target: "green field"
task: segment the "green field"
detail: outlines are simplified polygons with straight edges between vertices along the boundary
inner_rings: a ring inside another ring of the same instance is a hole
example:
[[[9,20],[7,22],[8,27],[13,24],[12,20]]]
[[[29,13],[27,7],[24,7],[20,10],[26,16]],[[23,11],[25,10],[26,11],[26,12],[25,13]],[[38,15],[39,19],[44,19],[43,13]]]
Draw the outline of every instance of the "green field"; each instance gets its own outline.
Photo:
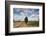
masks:
[[[39,25],[39,21],[28,21],[27,24],[23,21],[16,21],[15,23],[14,21],[14,26],[13,24],[14,28],[23,27],[38,27]]]
[[[30,27],[30,26],[34,27],[38,27],[39,25],[39,21],[30,21],[26,24]]]

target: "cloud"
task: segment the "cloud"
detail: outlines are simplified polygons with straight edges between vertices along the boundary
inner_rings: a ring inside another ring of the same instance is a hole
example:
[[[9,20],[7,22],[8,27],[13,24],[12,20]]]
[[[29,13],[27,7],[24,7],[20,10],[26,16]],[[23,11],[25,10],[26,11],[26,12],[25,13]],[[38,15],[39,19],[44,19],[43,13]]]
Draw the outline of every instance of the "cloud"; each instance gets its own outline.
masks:
[[[12,17],[14,18],[13,19],[16,21],[24,21],[25,16],[23,15],[16,15]]]
[[[22,12],[19,13],[23,16],[26,15]]]
[[[34,21],[36,20],[37,22],[39,18],[39,10],[35,9],[36,10],[32,9],[27,8],[29,9],[20,8],[16,8],[18,9],[14,9],[14,13],[15,11],[13,19],[17,21],[20,20],[20,21],[24,21],[24,18],[27,16],[30,22],[31,20]]]
[[[39,19],[39,15],[32,14],[29,18],[28,16],[28,20],[31,21],[31,20],[34,21],[38,21]]]

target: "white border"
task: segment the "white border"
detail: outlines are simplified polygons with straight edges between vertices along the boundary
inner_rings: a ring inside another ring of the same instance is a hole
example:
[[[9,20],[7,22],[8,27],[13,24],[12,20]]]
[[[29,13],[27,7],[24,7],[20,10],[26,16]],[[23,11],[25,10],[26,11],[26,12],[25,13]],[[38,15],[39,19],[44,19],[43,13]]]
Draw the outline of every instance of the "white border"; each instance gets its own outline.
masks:
[[[30,6],[26,5],[10,5],[10,32],[21,32],[32,31],[38,31],[42,30],[42,6],[32,6],[28,5]],[[18,28],[13,28],[13,8],[30,8],[37,9],[38,7],[39,11],[39,19],[40,17],[39,23],[39,27],[30,27]]]

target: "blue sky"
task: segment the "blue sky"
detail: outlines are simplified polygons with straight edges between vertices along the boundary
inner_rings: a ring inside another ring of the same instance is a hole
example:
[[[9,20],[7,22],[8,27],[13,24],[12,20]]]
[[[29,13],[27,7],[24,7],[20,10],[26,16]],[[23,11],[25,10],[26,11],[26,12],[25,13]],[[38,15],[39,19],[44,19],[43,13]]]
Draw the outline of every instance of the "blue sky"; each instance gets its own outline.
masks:
[[[17,20],[24,21],[24,19],[27,15],[29,21],[34,20],[32,21],[40,19],[39,18],[39,9],[35,9],[27,8],[13,8],[13,18],[14,20],[19,21]],[[15,19],[15,18],[16,18],[17,19]]]

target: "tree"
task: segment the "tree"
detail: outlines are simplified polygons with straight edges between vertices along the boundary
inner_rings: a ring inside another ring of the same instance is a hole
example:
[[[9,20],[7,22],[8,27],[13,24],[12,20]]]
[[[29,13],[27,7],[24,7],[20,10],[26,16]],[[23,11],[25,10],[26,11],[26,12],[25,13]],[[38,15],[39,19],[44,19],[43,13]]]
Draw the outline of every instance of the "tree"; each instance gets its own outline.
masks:
[[[28,21],[28,17],[26,15],[25,20],[24,18],[26,25]]]

